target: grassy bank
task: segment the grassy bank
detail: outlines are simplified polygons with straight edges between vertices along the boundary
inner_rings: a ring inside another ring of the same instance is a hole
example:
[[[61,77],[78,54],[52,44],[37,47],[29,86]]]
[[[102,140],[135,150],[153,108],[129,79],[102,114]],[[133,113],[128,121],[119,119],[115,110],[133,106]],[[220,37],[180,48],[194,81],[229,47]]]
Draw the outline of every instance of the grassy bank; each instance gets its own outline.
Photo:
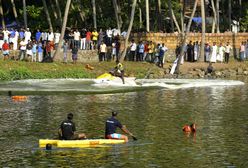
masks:
[[[95,78],[103,73],[107,72],[116,65],[112,62],[90,63],[90,67],[91,66],[95,68],[92,70],[86,68],[86,63],[79,63],[75,64],[69,63],[66,64],[62,63],[37,63],[17,61],[6,61],[0,60],[0,80],[12,80],[31,79],[35,79],[58,78]],[[134,76],[138,78],[143,78],[146,76],[147,72],[151,67],[154,73],[163,73],[163,70],[159,68],[152,64],[146,63],[124,62],[125,72],[126,76]]]
[[[11,80],[32,79],[65,78],[95,78],[100,75],[108,71],[115,66],[115,62],[90,63],[90,67],[91,66],[95,68],[92,70],[86,68],[86,63],[79,63],[75,64],[69,63],[66,64],[62,63],[34,63],[30,62],[14,61],[10,60],[6,61],[0,60],[0,80]],[[167,72],[172,63],[166,63],[164,69],[158,67],[153,64],[148,63],[144,62],[124,62],[125,72],[125,76],[132,76],[138,78],[143,78],[147,75],[148,71],[152,73],[154,78],[163,78],[166,70]],[[214,70],[221,70],[230,69],[237,70],[237,68],[242,68],[248,70],[248,62],[238,62],[233,60],[228,64],[219,63],[213,64]],[[208,63],[190,63],[186,62],[180,66],[180,71],[182,74],[186,74],[193,69],[203,69],[201,70],[207,69]]]

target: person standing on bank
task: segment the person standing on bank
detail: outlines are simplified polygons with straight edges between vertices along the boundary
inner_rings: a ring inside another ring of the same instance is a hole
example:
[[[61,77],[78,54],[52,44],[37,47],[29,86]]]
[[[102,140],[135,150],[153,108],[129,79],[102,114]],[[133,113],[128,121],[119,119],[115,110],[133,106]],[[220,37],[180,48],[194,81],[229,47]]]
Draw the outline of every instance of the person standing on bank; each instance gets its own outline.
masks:
[[[62,140],[73,140],[86,139],[86,135],[83,133],[75,133],[76,129],[75,123],[71,120],[73,120],[73,115],[74,114],[70,113],[67,115],[67,119],[62,122],[59,129],[59,139]]]
[[[105,138],[108,139],[118,139],[125,140],[125,142],[128,142],[128,137],[125,135],[120,134],[116,133],[116,129],[117,127],[121,129],[121,130],[127,134],[128,134],[133,137],[134,140],[137,140],[133,135],[131,132],[129,132],[127,128],[125,127],[127,126],[122,125],[116,118],[118,113],[114,111],[113,113],[112,111],[112,117],[108,118],[106,121],[105,134]]]

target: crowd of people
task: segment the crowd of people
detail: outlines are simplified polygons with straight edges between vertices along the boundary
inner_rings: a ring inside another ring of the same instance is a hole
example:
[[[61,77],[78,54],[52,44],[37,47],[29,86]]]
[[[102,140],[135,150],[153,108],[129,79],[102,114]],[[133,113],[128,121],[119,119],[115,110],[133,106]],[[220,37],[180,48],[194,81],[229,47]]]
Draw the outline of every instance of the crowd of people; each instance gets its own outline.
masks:
[[[210,43],[205,43],[204,50],[205,55],[204,56],[204,61],[207,62],[214,63],[218,62],[223,63],[229,63],[230,56],[233,49],[229,42],[226,42],[226,44],[221,43],[217,44],[216,42],[213,42],[212,46]],[[199,60],[200,54],[200,43],[197,41],[192,43],[192,41],[189,42],[189,43],[183,46],[183,50],[184,56],[182,60],[182,64],[185,61],[191,62],[195,62]],[[239,56],[237,59],[241,61],[246,61],[244,60],[248,59],[248,39],[245,43],[245,41],[241,43],[239,51]],[[177,46],[176,51],[176,56],[178,57],[180,55],[181,47],[182,46]]]
[[[25,29],[12,29],[0,29],[0,48],[2,51],[4,60],[8,59],[21,60],[27,60],[33,62],[46,62],[52,59],[53,55],[53,50],[57,49],[60,38],[60,31],[39,31],[41,30],[31,31],[29,28]],[[69,59],[76,63],[78,56],[78,50],[98,50],[99,61],[119,61],[121,53],[121,38],[126,38],[126,34],[125,30],[122,34],[119,30],[110,28],[105,31],[101,29],[98,31],[95,29],[91,30],[74,28],[76,29],[67,28],[65,32],[63,43],[64,62],[67,62]],[[156,64],[160,67],[164,67],[165,58],[164,56],[168,49],[164,43],[160,44],[152,41],[139,41],[137,44],[133,38],[128,47],[128,51],[125,57],[125,61],[145,61]],[[204,61],[214,63],[219,62],[228,64],[230,55],[233,49],[228,41],[226,44],[213,42],[213,44],[206,43],[204,48],[205,52]],[[183,47],[184,56],[182,60],[182,64],[185,61],[194,62],[198,61],[200,54],[200,43],[197,41],[194,42],[190,41],[189,43],[183,46],[177,46],[175,55],[179,57],[181,48]],[[248,40],[241,43],[239,59],[244,62],[248,57]],[[68,59],[68,53],[71,52],[72,57]]]

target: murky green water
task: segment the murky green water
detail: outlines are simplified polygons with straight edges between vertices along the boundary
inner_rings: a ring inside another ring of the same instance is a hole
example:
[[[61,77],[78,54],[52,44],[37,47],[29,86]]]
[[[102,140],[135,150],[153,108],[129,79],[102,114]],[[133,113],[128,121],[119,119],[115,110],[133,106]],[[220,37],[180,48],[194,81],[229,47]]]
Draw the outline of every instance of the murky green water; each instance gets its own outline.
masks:
[[[241,85],[239,86],[221,86],[192,88],[170,89],[161,88],[134,90],[130,92],[119,93],[89,94],[38,94],[34,91],[28,97],[28,101],[24,102],[17,102],[13,101],[7,96],[3,94],[0,97],[0,117],[1,121],[0,132],[0,149],[1,167],[121,167],[201,167],[248,167],[248,85]],[[61,121],[65,118],[67,113],[73,112],[78,132],[84,132],[91,138],[101,138],[104,134],[104,126],[105,120],[110,114],[111,110],[119,110],[119,120],[128,127],[137,137],[139,141],[132,141],[131,138],[129,143],[105,148],[65,149],[55,149],[51,151],[47,151],[38,148],[38,139],[51,138],[56,137],[57,130]],[[182,131],[183,125],[192,123],[190,122],[195,122],[198,128],[195,136],[186,136]],[[1,87],[5,87],[4,83]]]

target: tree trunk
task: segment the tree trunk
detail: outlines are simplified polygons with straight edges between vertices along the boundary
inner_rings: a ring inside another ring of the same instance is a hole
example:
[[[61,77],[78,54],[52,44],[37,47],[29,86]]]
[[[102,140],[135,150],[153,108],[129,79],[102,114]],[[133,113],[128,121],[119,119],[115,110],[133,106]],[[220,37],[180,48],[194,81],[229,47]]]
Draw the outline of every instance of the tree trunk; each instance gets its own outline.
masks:
[[[3,12],[2,0],[0,0],[0,12],[1,18],[2,28],[5,29],[5,24]]]
[[[133,0],[131,15],[130,21],[127,33],[126,40],[125,38],[124,50],[121,56],[121,61],[124,61],[125,55],[126,57],[127,48],[129,40],[130,35],[132,28],[134,19],[136,4],[137,4],[137,0]]]
[[[150,23],[149,10],[149,0],[146,0],[146,31],[149,32],[150,32]]]
[[[168,1],[169,10],[170,22],[171,28],[171,32],[174,33],[175,29],[174,31],[174,26],[172,13],[173,11],[172,12],[172,7],[171,0]]]
[[[172,11],[172,17],[175,24],[179,33],[181,33],[182,32],[178,23],[175,16],[173,9],[172,9],[171,13]]]
[[[184,55],[184,48],[183,48],[186,44],[187,37],[190,30],[191,25],[193,17],[194,17],[198,1],[199,0],[195,0],[193,11],[192,10],[191,16],[187,25],[186,31],[184,31],[186,32],[182,31],[182,35],[183,39],[182,42],[181,46],[182,45],[180,53],[179,59],[177,63],[176,72],[178,75],[180,72],[180,65],[182,58]]]
[[[96,16],[96,5],[95,0],[90,1],[92,2],[93,14],[93,19],[94,29],[97,29]]]
[[[15,4],[14,0],[11,0],[12,7],[14,16],[16,21],[19,19],[17,19],[18,17]]]
[[[58,16],[57,12],[53,3],[53,0],[51,0],[48,2],[52,5],[51,6],[52,11],[50,12],[52,12],[56,22],[57,22],[58,18]]]
[[[119,19],[118,7],[117,0],[112,0],[113,5],[115,13],[116,20],[117,26],[117,28],[120,32],[121,28],[121,27]]]
[[[49,27],[49,28],[53,33],[53,28],[52,23],[48,10],[46,2],[46,0],[42,0],[43,5],[44,9],[47,19]]]
[[[232,1],[230,0],[228,2],[228,13],[229,27],[229,31],[231,31],[232,17],[231,19],[232,7]]]
[[[67,1],[64,14],[63,22],[61,32],[59,43],[54,55],[53,60],[62,60],[62,56],[63,57],[61,53],[62,44],[64,37],[66,27],[67,23],[68,15],[70,7],[71,1],[72,0],[67,0]],[[61,59],[59,59],[59,56],[61,56]]]
[[[23,12],[24,22],[24,26],[26,30],[27,28],[27,19],[26,6],[26,0],[23,0]]]
[[[220,33],[219,24],[220,19],[219,16],[219,0],[216,0],[216,23],[217,33]]]
[[[59,21],[61,27],[62,25],[62,16],[60,6],[58,0],[55,0],[56,9],[58,14],[58,17]]]
[[[158,30],[161,31],[162,29],[162,20],[161,16],[162,18],[161,9],[161,0],[157,0],[158,8],[158,21],[157,19],[158,26]]]
[[[204,58],[205,52],[204,53],[205,49],[204,51],[205,43],[205,32],[206,34],[205,30],[206,32],[205,16],[205,1],[203,0],[201,0],[201,9],[202,25],[201,40],[200,56],[199,59],[200,62],[204,62]]]
[[[139,4],[139,6],[139,27],[141,30],[143,26],[142,15],[142,10],[140,6]],[[139,1],[139,3],[140,5],[140,0]]]
[[[217,19],[215,7],[214,0],[211,0],[211,3],[214,16],[213,15],[212,29],[212,33],[216,32],[215,31],[216,23],[216,17]]]

